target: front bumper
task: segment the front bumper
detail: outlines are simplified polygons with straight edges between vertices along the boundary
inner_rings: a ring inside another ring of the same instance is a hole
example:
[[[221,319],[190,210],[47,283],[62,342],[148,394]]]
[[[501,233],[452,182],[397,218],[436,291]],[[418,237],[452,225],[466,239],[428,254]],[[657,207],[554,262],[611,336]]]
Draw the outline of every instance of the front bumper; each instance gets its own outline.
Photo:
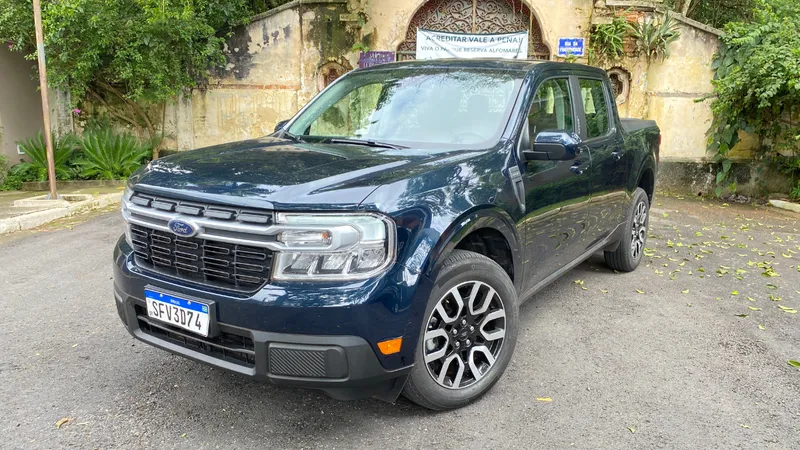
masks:
[[[174,280],[161,279],[140,270],[133,264],[130,248],[122,237],[115,250],[114,297],[119,316],[128,330],[135,338],[154,346],[200,362],[274,384],[319,389],[338,399],[353,399],[373,396],[393,402],[401,391],[411,367],[426,302],[413,301],[417,295],[426,296],[427,278],[416,277],[412,280],[405,276],[395,277],[400,283],[385,280],[346,287],[351,302],[339,300],[340,306],[326,305],[320,308],[319,303],[298,304],[297,298],[306,298],[313,291],[320,295],[330,289],[307,283],[288,293],[286,286],[280,299],[271,297],[276,287],[271,286],[245,298],[181,284]],[[147,317],[144,295],[145,287],[212,302],[212,313],[216,332],[213,337],[205,338]],[[384,356],[377,351],[377,341],[398,336],[403,336],[403,347],[399,354]],[[387,291],[393,293],[391,301],[386,295]],[[308,333],[313,326],[317,331]]]

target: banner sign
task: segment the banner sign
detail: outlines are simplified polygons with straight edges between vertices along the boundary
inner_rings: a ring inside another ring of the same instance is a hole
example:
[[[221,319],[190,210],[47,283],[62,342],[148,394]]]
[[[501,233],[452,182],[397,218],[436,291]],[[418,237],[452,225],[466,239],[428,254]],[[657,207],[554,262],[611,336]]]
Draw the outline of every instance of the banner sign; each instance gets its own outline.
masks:
[[[564,38],[559,38],[558,45],[558,57],[567,57],[571,55],[581,57],[585,54],[585,38],[573,38],[568,37]]]
[[[416,59],[465,58],[487,58],[528,59],[528,31],[505,34],[472,34],[452,33],[417,29]]]
[[[359,60],[359,68],[365,68],[387,63],[395,62],[396,59],[395,52],[387,51],[370,51],[366,52],[361,52]]]

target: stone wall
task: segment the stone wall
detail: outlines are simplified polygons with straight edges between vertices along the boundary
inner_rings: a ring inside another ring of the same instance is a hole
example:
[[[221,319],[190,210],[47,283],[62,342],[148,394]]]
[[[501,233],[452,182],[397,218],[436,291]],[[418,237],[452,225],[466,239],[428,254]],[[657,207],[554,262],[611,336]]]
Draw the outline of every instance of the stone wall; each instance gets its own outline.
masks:
[[[298,0],[253,18],[250,24],[236,31],[225,47],[228,64],[207,87],[185,95],[168,108],[166,134],[169,138],[166,147],[184,150],[261,136],[271,133],[277,121],[289,118],[312,97],[318,92],[317,75],[321,66],[328,62],[339,61],[349,64],[342,56],[350,51],[354,41],[353,34],[342,25],[339,16],[348,12],[344,0]]]
[[[278,121],[289,118],[323,87],[320,73],[326,64],[334,63],[348,69],[357,66],[357,53],[350,51],[358,33],[342,19],[360,6],[370,19],[362,30],[370,33],[370,47],[375,50],[395,50],[405,38],[409,22],[426,0],[348,0],[297,0],[253,18],[249,25],[238,30],[227,44],[228,64],[207,88],[186,95],[168,110],[167,135],[172,137],[167,147],[182,150],[265,135],[271,132]],[[655,119],[663,131],[662,159],[675,161],[700,160],[706,156],[706,133],[712,118],[708,102],[694,102],[712,91],[712,58],[718,47],[717,31],[680,17],[681,38],[670,47],[672,58],[648,63],[642,58],[628,57],[609,66],[623,68],[630,77],[630,92],[619,108],[622,116]],[[613,11],[592,0],[525,0],[540,25],[544,40],[554,54],[559,37],[589,36],[591,25]],[[639,18],[657,13],[650,7],[639,13]]]

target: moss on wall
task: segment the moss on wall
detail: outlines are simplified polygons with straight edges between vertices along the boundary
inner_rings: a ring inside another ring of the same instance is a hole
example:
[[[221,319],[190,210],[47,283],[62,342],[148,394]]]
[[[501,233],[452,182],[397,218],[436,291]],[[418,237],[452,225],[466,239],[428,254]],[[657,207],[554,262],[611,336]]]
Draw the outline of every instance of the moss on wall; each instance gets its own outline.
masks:
[[[319,50],[323,60],[332,60],[339,59],[350,53],[358,37],[358,30],[356,22],[352,22],[353,25],[347,25],[351,22],[342,21],[342,15],[349,13],[345,4],[335,4],[333,5],[323,5],[303,6],[313,11],[313,17],[308,25],[308,30],[304,30],[304,38],[315,48]]]

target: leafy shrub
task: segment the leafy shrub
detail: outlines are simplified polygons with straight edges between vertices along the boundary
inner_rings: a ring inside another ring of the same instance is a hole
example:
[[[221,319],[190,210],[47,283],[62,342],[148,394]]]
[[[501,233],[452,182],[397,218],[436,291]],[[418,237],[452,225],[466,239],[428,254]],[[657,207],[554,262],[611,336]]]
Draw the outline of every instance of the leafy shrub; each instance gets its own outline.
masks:
[[[39,179],[38,170],[34,167],[29,165],[17,164],[9,169],[3,182],[0,186],[0,191],[19,190],[23,182],[36,181],[40,181]]]
[[[83,150],[79,159],[74,162],[78,166],[81,178],[102,179],[125,179],[148,159],[152,157],[152,145],[144,144],[128,133],[115,134],[111,129],[107,128],[86,133],[81,141]]]
[[[612,23],[604,24],[600,24],[593,27],[590,37],[591,45],[591,49],[594,55],[601,60],[612,61],[624,56],[624,40],[629,32],[629,27],[626,18],[623,16],[613,18]]]
[[[730,151],[738,143],[740,130],[758,138],[757,159],[764,160],[777,153],[788,155],[800,155],[800,126],[796,120],[800,103],[800,41],[800,4],[792,0],[756,0],[752,23],[730,23],[726,26],[720,49],[711,67],[716,70],[711,107],[714,117],[709,133],[708,149],[715,154],[715,160],[725,162]],[[717,176],[718,183],[722,183],[729,174],[724,165],[722,170]],[[784,171],[794,171],[791,158],[784,158]]]
[[[662,20],[648,18],[642,23],[636,23],[630,26],[630,31],[636,42],[637,54],[644,55],[648,63],[655,59],[664,60],[670,56],[669,47],[671,44],[679,39],[680,35],[677,24],[668,11],[664,16]]]
[[[32,170],[36,177],[35,181],[47,181],[48,177],[48,166],[46,148],[43,133],[40,131],[37,135],[17,143],[20,147],[31,160],[30,162],[24,162],[14,166],[16,172]],[[54,162],[56,175],[56,179],[65,180],[73,178],[75,174],[74,170],[69,163],[73,154],[78,147],[78,139],[73,135],[69,134],[59,139],[53,134],[53,142]]]

